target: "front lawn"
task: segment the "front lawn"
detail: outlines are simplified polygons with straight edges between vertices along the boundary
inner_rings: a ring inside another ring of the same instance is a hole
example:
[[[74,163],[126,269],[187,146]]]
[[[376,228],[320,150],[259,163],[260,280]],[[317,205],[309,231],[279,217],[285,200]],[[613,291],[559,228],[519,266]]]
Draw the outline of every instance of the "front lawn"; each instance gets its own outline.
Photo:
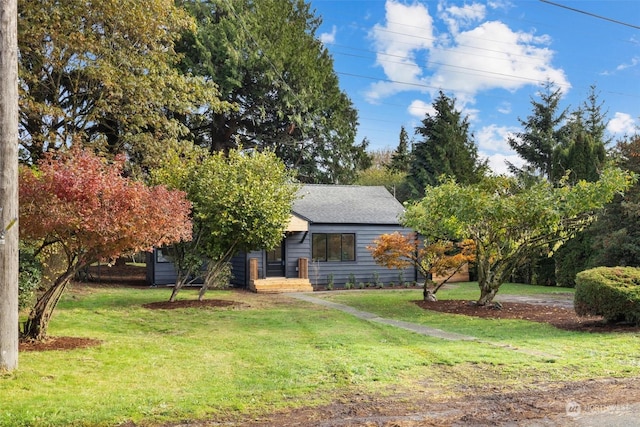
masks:
[[[392,318],[403,319],[481,338],[491,343],[446,341],[355,318],[348,314],[277,295],[263,295],[234,291],[209,292],[207,298],[232,299],[243,303],[233,308],[209,309],[148,310],[142,304],[168,299],[169,289],[74,286],[62,300],[51,324],[50,335],[98,338],[103,344],[73,351],[21,352],[18,371],[0,377],[0,426],[105,426],[133,422],[137,424],[184,423],[190,420],[230,421],[279,409],[323,404],[349,393],[385,393],[391,388],[409,388],[428,377],[442,396],[456,394],[460,382],[524,389],[539,381],[636,376],[640,374],[640,345],[633,334],[590,334],[560,331],[545,325],[522,321],[497,321],[426,312],[411,302],[421,298],[421,290],[361,291],[323,294],[331,299]],[[549,355],[536,357],[494,343],[537,350]],[[439,293],[439,297],[467,294],[465,285]],[[195,292],[183,291],[181,298],[196,299]]]

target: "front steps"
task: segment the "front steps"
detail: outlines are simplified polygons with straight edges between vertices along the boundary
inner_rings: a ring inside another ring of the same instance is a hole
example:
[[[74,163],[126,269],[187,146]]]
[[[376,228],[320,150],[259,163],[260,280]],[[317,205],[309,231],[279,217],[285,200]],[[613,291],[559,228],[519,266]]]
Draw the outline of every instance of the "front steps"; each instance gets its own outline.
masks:
[[[299,292],[312,292],[313,288],[309,280],[310,279],[275,277],[271,277],[264,279],[259,279],[251,280],[249,286],[250,290],[257,293],[276,293]]]

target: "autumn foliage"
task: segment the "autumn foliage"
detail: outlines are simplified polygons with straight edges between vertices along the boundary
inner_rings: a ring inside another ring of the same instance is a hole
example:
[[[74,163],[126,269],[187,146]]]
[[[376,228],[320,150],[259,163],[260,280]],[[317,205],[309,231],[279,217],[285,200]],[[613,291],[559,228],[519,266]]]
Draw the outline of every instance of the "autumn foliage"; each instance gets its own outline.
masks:
[[[401,269],[415,266],[426,279],[424,285],[425,299],[435,300],[435,294],[444,284],[467,264],[475,259],[475,246],[472,240],[466,240],[457,243],[440,240],[424,246],[413,232],[407,235],[396,232],[391,234],[384,234],[374,241],[374,245],[367,247],[376,263],[385,267]],[[431,281],[435,277],[441,278],[438,282]]]
[[[66,285],[80,269],[96,261],[113,259],[125,253],[148,250],[157,245],[163,245],[191,238],[190,205],[183,192],[168,190],[163,186],[150,187],[123,176],[124,159],[120,157],[110,163],[88,151],[73,149],[69,153],[56,155],[49,153],[38,163],[37,168],[22,167],[20,171],[20,235],[22,239],[32,242],[41,250],[52,246],[66,261],[64,271],[39,298],[25,326],[24,335],[38,339],[44,338],[49,317]]]

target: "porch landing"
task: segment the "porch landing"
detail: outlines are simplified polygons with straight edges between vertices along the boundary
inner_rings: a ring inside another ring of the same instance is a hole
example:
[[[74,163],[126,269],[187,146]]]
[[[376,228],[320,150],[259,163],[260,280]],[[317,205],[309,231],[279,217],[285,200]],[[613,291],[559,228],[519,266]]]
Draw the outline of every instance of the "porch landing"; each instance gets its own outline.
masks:
[[[269,277],[269,278],[251,280],[249,286],[250,290],[257,293],[276,293],[299,292],[312,292],[313,288],[309,280],[304,278]]]

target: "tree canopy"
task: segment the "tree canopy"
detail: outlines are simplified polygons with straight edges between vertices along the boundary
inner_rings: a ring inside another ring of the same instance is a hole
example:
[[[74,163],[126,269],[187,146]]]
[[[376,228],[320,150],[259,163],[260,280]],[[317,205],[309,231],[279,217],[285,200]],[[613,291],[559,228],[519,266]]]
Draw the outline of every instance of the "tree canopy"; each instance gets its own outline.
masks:
[[[188,216],[191,206],[182,191],[168,190],[163,186],[148,187],[141,183],[122,176],[124,159],[119,156],[113,164],[87,151],[76,149],[59,155],[48,153],[37,163],[37,168],[23,166],[20,171],[20,238],[37,245],[39,252],[50,247],[63,254],[65,265],[54,283],[45,283],[46,290],[38,299],[25,325],[23,334],[29,338],[40,339],[45,337],[49,319],[69,280],[82,268],[96,261],[113,259],[123,254],[150,249],[154,246],[170,244],[176,241],[191,239],[191,223]]]
[[[478,303],[482,305],[490,303],[500,287],[523,261],[533,254],[542,250],[552,252],[595,219],[595,214],[617,194],[631,186],[632,174],[611,168],[603,171],[599,180],[592,183],[580,181],[574,185],[554,186],[546,181],[539,181],[528,187],[524,187],[514,178],[502,177],[486,177],[479,183],[465,186],[449,180],[438,186],[428,188],[425,197],[407,208],[403,223],[425,236],[456,239],[471,238],[476,244],[476,262],[481,293]]]
[[[158,156],[171,144],[186,136],[188,129],[176,118],[191,113],[204,106],[212,110],[222,108],[213,82],[178,71],[174,66],[180,58],[173,47],[182,33],[195,30],[195,22],[171,0],[158,0],[143,2],[132,0],[107,0],[88,3],[83,1],[23,0],[19,6],[20,116],[20,141],[22,161],[36,163],[45,152],[75,143],[81,143],[111,154],[126,152],[131,160],[143,166],[153,165]]]
[[[266,0],[258,2],[246,0],[217,0],[205,2],[192,0],[182,2],[198,23],[197,32],[187,34],[178,48],[185,55],[180,65],[184,72],[191,72],[219,83],[221,99],[233,104],[237,108],[223,111],[212,109],[185,118],[185,123],[191,130],[194,143],[207,148],[210,152],[225,151],[240,147],[272,150],[291,169],[296,169],[300,181],[314,183],[351,183],[366,157],[366,142],[354,144],[358,116],[350,99],[340,88],[329,52],[317,38],[316,33],[321,21],[313,12],[309,3],[302,0]]]
[[[487,162],[480,159],[472,136],[469,132],[469,122],[455,107],[455,100],[448,97],[441,91],[433,103],[435,114],[427,114],[421,125],[416,128],[416,134],[423,138],[414,144],[408,178],[414,196],[422,196],[426,187],[436,185],[442,175],[453,177],[462,184],[469,184],[478,182],[487,170]]]
[[[174,153],[164,167],[156,172],[155,178],[159,181],[184,190],[193,204],[192,216],[194,225],[195,241],[173,249],[174,257],[189,256],[196,259],[206,259],[208,267],[200,295],[201,299],[208,286],[214,284],[231,257],[240,251],[247,252],[260,249],[270,249],[281,243],[290,215],[297,188],[292,175],[272,151],[240,150],[231,149],[227,154],[221,151],[212,154],[202,153],[196,148],[196,155],[185,161],[185,154]],[[174,289],[171,299],[173,300],[179,288],[179,283]],[[176,264],[180,266],[183,260],[175,257]],[[193,268],[193,263],[183,263]]]

